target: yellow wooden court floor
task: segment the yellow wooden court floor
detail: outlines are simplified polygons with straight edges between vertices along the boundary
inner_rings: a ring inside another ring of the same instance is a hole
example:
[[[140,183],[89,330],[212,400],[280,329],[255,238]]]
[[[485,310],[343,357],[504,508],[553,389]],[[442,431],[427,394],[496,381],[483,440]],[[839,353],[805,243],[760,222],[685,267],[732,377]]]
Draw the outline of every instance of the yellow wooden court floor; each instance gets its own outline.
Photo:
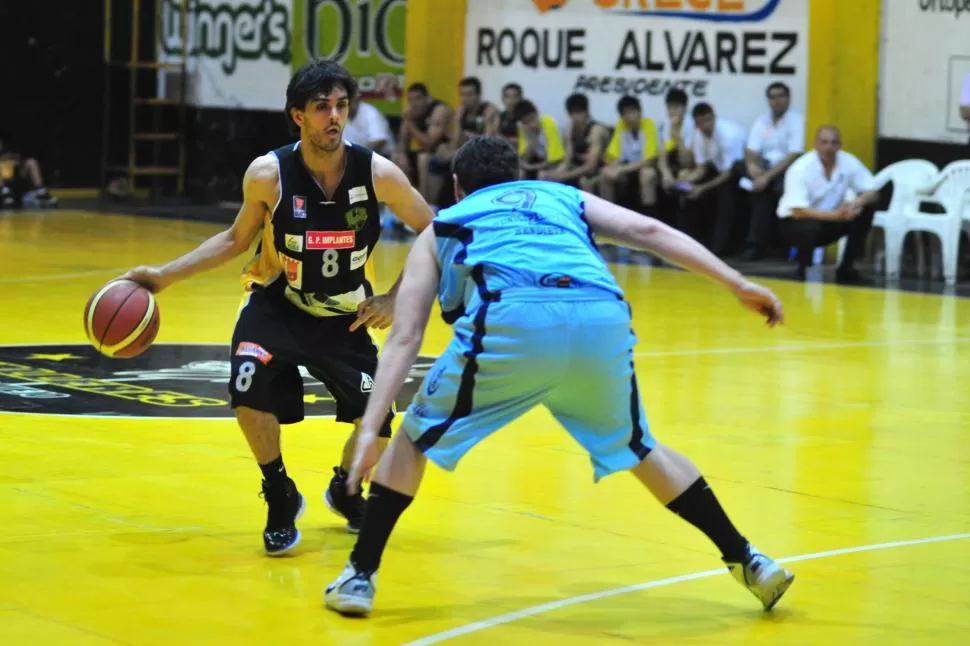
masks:
[[[346,620],[323,609],[321,589],[338,574],[354,541],[320,499],[347,432],[325,416],[331,402],[319,385],[307,380],[306,406],[318,416],[283,430],[284,458],[310,506],[300,524],[304,541],[290,558],[272,559],[262,555],[260,474],[226,406],[228,342],[239,299],[239,261],[162,292],[159,344],[138,360],[99,360],[84,340],[81,311],[91,291],[134,264],[164,262],[219,229],[211,224],[65,211],[0,214],[0,498],[0,641],[1,645],[374,644],[898,644],[966,644],[970,613],[970,301],[944,296],[768,280],[787,305],[788,326],[770,331],[712,284],[679,271],[627,265],[614,268],[632,303],[639,346],[637,369],[652,432],[697,461],[738,527],[764,552],[789,560],[797,581],[773,613],[761,613],[759,604],[723,571],[714,549],[703,536],[655,503],[630,476],[617,475],[594,486],[587,457],[540,409],[482,443],[452,475],[430,468],[419,496],[397,527],[380,573],[376,611],[369,620]],[[379,247],[376,260],[379,288],[389,286],[406,255],[406,244],[389,242]],[[443,322],[433,320],[415,378],[450,338]]]

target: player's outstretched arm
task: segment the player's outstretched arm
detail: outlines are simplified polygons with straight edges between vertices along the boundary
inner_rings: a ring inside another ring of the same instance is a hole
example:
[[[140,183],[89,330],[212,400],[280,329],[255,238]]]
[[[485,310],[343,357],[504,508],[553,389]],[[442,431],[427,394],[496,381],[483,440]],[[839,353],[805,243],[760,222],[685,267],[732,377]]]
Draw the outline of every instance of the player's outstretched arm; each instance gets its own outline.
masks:
[[[186,254],[159,267],[139,267],[131,270],[123,277],[137,282],[157,293],[169,285],[198,273],[221,265],[245,252],[250,246],[262,227],[265,216],[276,204],[278,197],[278,167],[273,155],[264,155],[254,160],[246,171],[243,181],[243,203],[233,223],[228,229],[214,235]]]
[[[398,293],[391,330],[383,346],[372,390],[361,423],[361,432],[377,434],[394,400],[401,389],[420,348],[439,284],[440,272],[437,262],[433,229],[429,228],[418,237],[409,254]]]
[[[781,303],[771,291],[746,279],[742,274],[727,265],[694,239],[657,220],[632,211],[585,192],[581,192],[585,203],[585,215],[594,233],[655,254],[686,269],[706,276],[724,285],[740,300],[743,306],[765,316],[770,326],[784,321]]]

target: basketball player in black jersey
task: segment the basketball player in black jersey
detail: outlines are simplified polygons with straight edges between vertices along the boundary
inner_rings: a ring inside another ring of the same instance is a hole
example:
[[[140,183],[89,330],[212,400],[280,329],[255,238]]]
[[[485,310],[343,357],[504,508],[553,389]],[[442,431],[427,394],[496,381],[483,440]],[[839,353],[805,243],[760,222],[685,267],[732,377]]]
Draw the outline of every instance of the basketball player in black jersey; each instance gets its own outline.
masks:
[[[302,421],[304,413],[301,366],[326,385],[336,402],[336,420],[355,424],[324,498],[332,510],[346,518],[349,531],[356,533],[363,514],[364,498],[347,494],[346,477],[353,457],[359,422],[373,383],[378,352],[366,328],[387,328],[392,320],[394,299],[400,278],[387,294],[374,296],[364,268],[380,237],[379,203],[385,203],[406,225],[419,232],[431,223],[433,212],[394,163],[342,138],[351,99],[358,93],[355,80],[344,68],[327,60],[307,63],[292,76],[287,91],[286,113],[299,132],[300,140],[254,159],[243,178],[243,204],[231,228],[210,238],[194,250],[162,266],[136,268],[124,275],[157,292],[173,283],[241,256],[260,237],[256,253],[244,270],[245,299],[232,337],[229,391],[238,422],[263,473],[263,493],[269,509],[263,537],[266,553],[276,556],[294,548],[301,538],[294,524],[304,510],[305,500],[285,471],[280,448],[280,425]],[[389,411],[380,434],[387,439],[393,412]]]
[[[595,192],[596,177],[603,164],[603,156],[610,137],[609,128],[591,119],[588,96],[576,93],[567,97],[565,105],[569,120],[565,141],[565,158],[556,168],[540,172],[539,178],[564,183],[589,192]]]
[[[447,104],[429,94],[427,86],[422,83],[413,83],[408,87],[406,108],[403,112],[395,161],[417,185],[421,193],[429,203],[434,204],[438,201],[451,171],[447,164],[435,162],[435,154],[441,146],[447,145],[448,130],[452,112]]]
[[[482,135],[497,135],[499,130],[499,111],[493,104],[482,100],[482,85],[477,77],[464,77],[459,83],[460,107],[453,115],[447,140],[440,145],[434,156],[433,162],[440,167],[450,168],[451,161],[459,148],[468,141]],[[454,203],[453,195],[439,197],[435,205],[444,208]]]

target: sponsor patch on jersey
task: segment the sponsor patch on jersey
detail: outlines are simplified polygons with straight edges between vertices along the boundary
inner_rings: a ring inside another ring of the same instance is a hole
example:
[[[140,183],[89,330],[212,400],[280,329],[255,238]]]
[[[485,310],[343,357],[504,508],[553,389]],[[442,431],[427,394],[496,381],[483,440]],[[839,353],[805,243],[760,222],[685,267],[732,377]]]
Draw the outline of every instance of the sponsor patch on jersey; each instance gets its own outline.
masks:
[[[265,350],[261,345],[251,342],[240,342],[235,353],[236,356],[248,356],[256,358],[265,365],[272,359],[272,354]]]
[[[356,233],[353,231],[306,231],[306,250],[313,250],[340,249],[350,249],[355,247],[356,243]]]
[[[306,219],[307,216],[306,211],[306,196],[293,195],[293,217],[299,219]]]
[[[366,263],[368,256],[368,248],[363,249],[352,252],[350,258],[350,268],[352,271],[357,269]]]
[[[362,207],[355,207],[345,212],[345,220],[348,227],[357,233],[362,230],[366,222],[368,216],[366,208]]]
[[[360,391],[363,393],[367,393],[372,391],[374,384],[373,380],[371,376],[367,374],[362,372],[361,377]]]
[[[285,255],[286,254],[278,253],[280,262],[288,282],[293,288],[298,290],[302,289],[302,262]]]
[[[296,252],[303,252],[303,237],[298,235],[290,234],[285,234],[285,246],[288,250]]]
[[[366,186],[357,186],[349,189],[349,203],[352,204],[368,200],[368,192]]]

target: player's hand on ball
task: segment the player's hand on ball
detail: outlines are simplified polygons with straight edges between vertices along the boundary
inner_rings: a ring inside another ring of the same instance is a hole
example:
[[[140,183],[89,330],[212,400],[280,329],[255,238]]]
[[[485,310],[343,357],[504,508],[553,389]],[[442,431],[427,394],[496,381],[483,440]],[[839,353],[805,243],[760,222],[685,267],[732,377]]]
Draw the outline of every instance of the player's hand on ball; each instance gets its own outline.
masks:
[[[381,454],[380,440],[377,433],[361,430],[357,440],[353,462],[348,475],[347,484],[348,493],[353,495],[360,491],[361,483],[369,481],[372,471],[379,461]]]
[[[745,281],[740,288],[736,290],[735,294],[745,308],[765,316],[767,324],[771,327],[784,322],[783,308],[780,301],[770,289],[749,281]]]
[[[137,283],[156,294],[163,290],[168,285],[161,271],[157,267],[139,266],[129,271],[118,279],[129,280]]]
[[[394,312],[394,297],[386,294],[369,298],[358,306],[357,318],[350,327],[350,331],[354,331],[363,326],[378,329],[385,329],[391,326]]]

